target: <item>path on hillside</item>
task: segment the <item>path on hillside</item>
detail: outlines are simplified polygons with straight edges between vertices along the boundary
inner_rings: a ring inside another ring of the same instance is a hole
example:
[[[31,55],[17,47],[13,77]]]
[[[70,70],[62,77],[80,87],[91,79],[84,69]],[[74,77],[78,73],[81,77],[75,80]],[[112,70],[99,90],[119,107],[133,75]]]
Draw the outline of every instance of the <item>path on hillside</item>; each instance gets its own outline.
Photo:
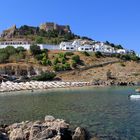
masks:
[[[122,60],[113,60],[115,61],[110,61],[96,64],[88,65],[82,68],[78,68],[73,70],[65,71],[58,72],[56,73],[61,74],[61,73],[64,74],[62,73],[74,72],[79,71],[79,72],[93,68],[101,67],[111,64],[122,62]]]

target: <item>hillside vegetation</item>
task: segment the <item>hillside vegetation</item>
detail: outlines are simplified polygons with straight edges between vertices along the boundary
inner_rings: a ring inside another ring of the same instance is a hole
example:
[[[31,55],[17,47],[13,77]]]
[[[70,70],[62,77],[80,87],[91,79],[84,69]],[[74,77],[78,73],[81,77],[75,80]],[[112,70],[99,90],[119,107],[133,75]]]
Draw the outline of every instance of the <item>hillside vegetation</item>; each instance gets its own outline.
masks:
[[[0,49],[0,64],[9,63],[16,63],[20,62],[25,63],[30,63],[39,65],[44,66],[51,70],[58,71],[63,71],[75,69],[85,67],[94,64],[94,62],[98,62],[101,63],[108,60],[105,58],[109,58],[110,60],[108,61],[119,59],[117,60],[130,61],[139,61],[139,58],[134,54],[127,54],[123,55],[119,54],[115,55],[113,54],[109,56],[106,56],[99,52],[93,53],[95,52],[89,52],[91,53],[85,52],[75,52],[57,51],[50,51],[46,49],[41,50],[39,46],[35,45],[31,45],[29,50],[28,51],[26,50],[22,47],[15,48],[11,46],[7,46],[6,48]]]

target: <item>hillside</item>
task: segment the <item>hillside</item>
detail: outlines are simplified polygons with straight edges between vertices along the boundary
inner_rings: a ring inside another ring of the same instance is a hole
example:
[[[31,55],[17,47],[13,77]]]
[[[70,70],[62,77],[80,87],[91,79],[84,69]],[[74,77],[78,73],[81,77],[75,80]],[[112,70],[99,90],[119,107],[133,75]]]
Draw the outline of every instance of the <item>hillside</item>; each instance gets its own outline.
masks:
[[[127,57],[123,55],[119,56],[107,56],[96,53],[78,52],[54,51],[49,51],[43,50],[39,52],[38,50],[36,55],[36,51],[32,52],[23,50],[22,49],[17,52],[18,51],[13,48],[7,48],[12,50],[9,52],[15,53],[9,56],[5,62],[1,62],[0,67],[0,73],[3,74],[13,75],[13,74],[18,77],[22,76],[26,77],[27,76],[33,76],[37,74],[42,74],[40,73],[49,71],[57,73],[56,74],[56,78],[59,79],[66,81],[94,81],[92,82],[101,81],[109,81],[118,82],[122,81],[133,82],[139,82],[140,76],[140,64],[139,60],[132,59],[133,57],[129,60],[127,55]],[[110,71],[111,75],[111,76],[108,80],[107,75],[108,71]],[[2,56],[3,55],[0,55],[0,61]],[[14,49],[14,51],[13,52],[12,49]]]
[[[124,82],[140,82],[140,63],[137,63],[132,61],[130,62],[120,62],[108,65],[107,65],[103,67],[92,68],[87,70],[81,71],[75,71],[71,72],[63,73],[58,74],[58,77],[62,78],[63,80],[74,81],[94,81],[92,82],[99,81],[107,81]],[[110,69],[111,74],[113,78],[109,80],[107,80],[107,73]]]

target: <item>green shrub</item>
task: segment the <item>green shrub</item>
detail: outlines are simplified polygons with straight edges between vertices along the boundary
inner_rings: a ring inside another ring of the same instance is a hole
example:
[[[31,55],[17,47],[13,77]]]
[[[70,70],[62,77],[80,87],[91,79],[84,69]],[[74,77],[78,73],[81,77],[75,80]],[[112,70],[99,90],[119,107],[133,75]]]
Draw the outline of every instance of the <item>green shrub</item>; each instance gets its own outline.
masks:
[[[96,53],[95,51],[95,55],[98,59],[99,58],[103,56],[101,52],[97,51]]]
[[[66,57],[67,56],[71,56],[75,54],[72,52],[65,52]]]
[[[127,55],[122,55],[119,57],[123,60],[128,60],[126,61],[130,60],[131,60],[131,59],[130,55],[126,54]]]
[[[34,55],[40,54],[41,52],[40,46],[36,45],[31,45],[30,48],[31,53]]]
[[[140,60],[140,58],[134,54],[134,55],[129,56],[131,57],[131,60],[136,61]]]
[[[43,73],[40,75],[32,78],[32,80],[40,81],[44,81],[53,80],[56,76],[57,75],[53,72],[46,72],[44,73]]]
[[[21,52],[27,51],[23,48],[25,47],[20,46],[22,47],[17,47],[16,49],[18,53]]]
[[[59,63],[59,59],[57,58],[55,58],[53,64],[56,65]]]
[[[15,48],[12,46],[7,46],[5,49],[5,51],[9,56],[12,55],[16,54],[17,52],[16,48]]]
[[[69,63],[66,63],[62,65],[61,63],[61,65],[59,64],[54,65],[53,68],[55,71],[60,71],[71,70],[70,64]]]
[[[91,55],[87,52],[85,51],[81,53],[85,55],[85,56],[89,56]]]
[[[59,53],[58,56],[59,54],[59,58],[66,58],[66,54],[64,53]]]
[[[80,59],[79,55],[74,55],[72,58],[72,60],[76,62],[76,63],[80,63]]]
[[[63,70],[71,70],[71,68],[69,63],[65,63],[63,66]]]
[[[36,41],[35,39],[36,44],[44,44],[45,43],[43,38],[38,36],[37,38],[36,36]]]
[[[42,48],[41,53],[46,53],[47,55],[49,50],[47,49],[43,49]]]
[[[8,54],[6,53],[0,53],[0,63],[5,63],[8,58]]]
[[[17,53],[9,56],[9,62],[19,62],[20,60],[25,58],[25,55],[21,52],[19,53]]]
[[[41,61],[43,59],[43,55],[42,54],[39,54],[35,55],[35,58],[39,61]]]
[[[62,64],[65,64],[66,63],[66,59],[64,58],[61,59]]]
[[[7,53],[5,49],[6,48],[2,48],[1,50],[0,48],[0,54],[3,53]]]
[[[56,71],[58,71],[63,70],[59,67],[61,66],[57,64],[53,66],[53,70]]]
[[[73,60],[71,64],[73,68],[76,68],[77,64],[74,60]]]
[[[51,66],[52,64],[52,62],[48,59],[47,58],[46,65],[47,65]]]

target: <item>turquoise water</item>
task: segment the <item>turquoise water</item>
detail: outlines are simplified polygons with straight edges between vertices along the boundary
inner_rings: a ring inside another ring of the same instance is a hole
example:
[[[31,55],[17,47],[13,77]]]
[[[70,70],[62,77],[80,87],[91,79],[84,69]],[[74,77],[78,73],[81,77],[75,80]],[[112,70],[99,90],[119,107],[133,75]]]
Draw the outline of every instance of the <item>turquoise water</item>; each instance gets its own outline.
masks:
[[[10,124],[15,122],[19,122],[25,120],[33,120],[44,119],[44,116],[48,114],[56,117],[57,118],[61,118],[65,119],[74,126],[72,127],[81,126],[88,129],[92,135],[96,134],[105,140],[140,140],[140,100],[134,101],[128,99],[128,95],[131,93],[135,93],[134,88],[130,87],[119,87],[93,88],[69,89],[60,90],[62,89],[57,90],[37,92],[31,93],[30,92],[21,94],[4,95],[0,95],[0,124]]]

